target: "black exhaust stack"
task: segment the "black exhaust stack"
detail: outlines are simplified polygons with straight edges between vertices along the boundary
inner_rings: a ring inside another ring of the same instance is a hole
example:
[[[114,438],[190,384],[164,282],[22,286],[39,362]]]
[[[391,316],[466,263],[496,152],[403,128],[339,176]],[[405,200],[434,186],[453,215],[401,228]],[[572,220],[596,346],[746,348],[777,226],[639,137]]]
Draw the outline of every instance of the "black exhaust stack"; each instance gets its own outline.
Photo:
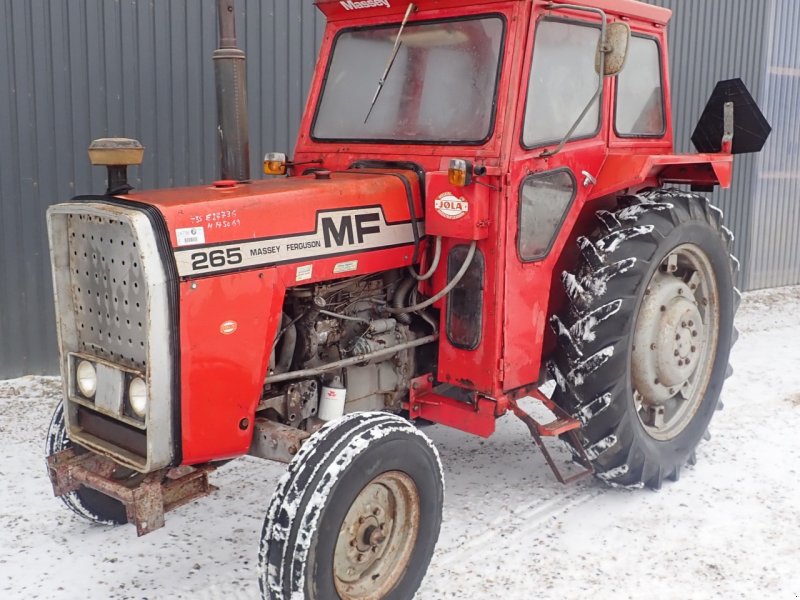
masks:
[[[217,103],[219,147],[221,170],[221,179],[242,182],[250,182],[250,166],[246,87],[246,54],[238,48],[235,29],[235,15],[234,0],[218,0],[219,34],[219,48],[214,52],[215,76]]]

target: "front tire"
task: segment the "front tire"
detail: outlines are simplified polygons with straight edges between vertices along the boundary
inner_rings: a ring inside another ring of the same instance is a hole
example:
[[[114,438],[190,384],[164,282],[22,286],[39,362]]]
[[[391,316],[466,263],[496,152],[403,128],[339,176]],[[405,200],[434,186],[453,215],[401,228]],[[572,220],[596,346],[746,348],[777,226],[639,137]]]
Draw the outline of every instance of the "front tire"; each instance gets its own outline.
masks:
[[[438,454],[430,440],[406,420],[388,413],[353,413],[324,427],[307,441],[292,463],[273,496],[263,528],[259,555],[260,585],[263,598],[273,600],[301,597],[316,600],[339,598],[350,600],[406,599],[413,597],[424,576],[433,553],[441,525],[444,486]]]
[[[679,479],[683,465],[696,461],[695,451],[718,405],[723,382],[730,373],[729,356],[736,334],[732,321],[740,299],[732,280],[738,264],[730,255],[733,235],[721,225],[721,212],[698,194],[659,190],[622,199],[616,212],[598,211],[601,226],[587,237],[578,239],[582,257],[576,271],[562,275],[568,299],[565,309],[551,321],[558,336],[558,347],[550,367],[557,384],[553,400],[584,424],[578,436],[599,478],[612,485],[660,488],[664,478]]]
[[[64,504],[73,512],[82,518],[93,523],[105,525],[120,525],[128,522],[125,506],[119,501],[93,489],[82,486],[77,490],[60,497]],[[46,456],[50,456],[73,446],[67,435],[63,401],[60,401],[56,407],[49,426],[45,446]]]

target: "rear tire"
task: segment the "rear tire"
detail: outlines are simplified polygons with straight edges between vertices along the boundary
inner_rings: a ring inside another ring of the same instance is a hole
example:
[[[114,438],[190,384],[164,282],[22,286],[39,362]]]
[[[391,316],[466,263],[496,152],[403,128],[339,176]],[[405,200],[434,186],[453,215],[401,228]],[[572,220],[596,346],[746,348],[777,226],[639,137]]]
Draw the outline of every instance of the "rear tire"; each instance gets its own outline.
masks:
[[[695,451],[716,409],[724,380],[731,372],[728,362],[731,347],[737,336],[732,322],[740,299],[732,280],[739,263],[729,255],[734,236],[721,225],[722,213],[701,196],[677,191],[660,190],[621,199],[618,210],[597,212],[601,226],[587,237],[577,240],[582,254],[576,271],[562,276],[568,299],[564,311],[550,319],[559,341],[550,369],[557,383],[553,400],[584,424],[578,435],[598,477],[613,486],[661,488],[663,478],[679,479],[683,465],[696,461]]]
[[[298,597],[321,600],[341,597],[350,600],[404,599],[413,597],[427,570],[441,526],[444,487],[438,454],[430,440],[406,420],[388,413],[353,413],[324,427],[307,441],[290,465],[273,496],[263,528],[259,556],[261,594],[265,600],[287,600]]]
[[[120,525],[128,522],[125,506],[120,502],[100,492],[83,486],[76,491],[59,497],[70,510],[84,519],[91,522],[104,525]],[[48,429],[45,447],[46,457],[74,446],[67,437],[63,400],[56,407]]]

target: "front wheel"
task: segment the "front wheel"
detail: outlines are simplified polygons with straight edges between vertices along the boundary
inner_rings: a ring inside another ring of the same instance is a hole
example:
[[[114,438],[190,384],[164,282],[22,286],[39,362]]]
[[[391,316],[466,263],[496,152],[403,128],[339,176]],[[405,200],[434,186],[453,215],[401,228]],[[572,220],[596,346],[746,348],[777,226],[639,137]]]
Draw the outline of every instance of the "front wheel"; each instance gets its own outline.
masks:
[[[327,425],[309,439],[294,459],[272,498],[262,533],[259,560],[262,598],[273,600],[300,597],[318,600],[337,598],[352,600],[404,599],[413,597],[425,574],[437,540],[441,524],[444,487],[441,466],[437,451],[429,439],[406,420],[387,413],[355,413]]]
[[[553,400],[582,422],[580,440],[599,477],[612,485],[660,487],[664,478],[678,479],[684,464],[696,461],[695,450],[719,404],[722,385],[729,372],[728,359],[736,334],[732,321],[740,299],[732,280],[738,264],[729,253],[734,236],[721,225],[721,212],[697,194],[661,190],[622,199],[618,210],[597,212],[601,226],[589,236],[578,239],[582,257],[576,270],[563,276],[568,299],[566,308],[551,320],[560,340],[550,369],[558,383]]]

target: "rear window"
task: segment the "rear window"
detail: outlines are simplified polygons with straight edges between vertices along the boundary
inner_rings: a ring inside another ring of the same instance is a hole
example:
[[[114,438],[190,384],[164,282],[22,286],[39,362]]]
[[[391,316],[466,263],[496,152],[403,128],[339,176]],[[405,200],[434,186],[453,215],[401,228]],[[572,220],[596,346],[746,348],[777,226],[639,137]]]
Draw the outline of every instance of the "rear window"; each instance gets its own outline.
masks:
[[[655,39],[632,36],[628,56],[623,70],[618,77],[615,125],[617,134],[624,137],[661,137],[666,129],[660,47]]]

